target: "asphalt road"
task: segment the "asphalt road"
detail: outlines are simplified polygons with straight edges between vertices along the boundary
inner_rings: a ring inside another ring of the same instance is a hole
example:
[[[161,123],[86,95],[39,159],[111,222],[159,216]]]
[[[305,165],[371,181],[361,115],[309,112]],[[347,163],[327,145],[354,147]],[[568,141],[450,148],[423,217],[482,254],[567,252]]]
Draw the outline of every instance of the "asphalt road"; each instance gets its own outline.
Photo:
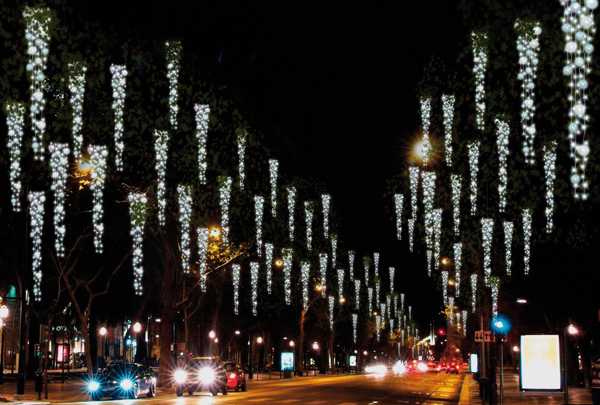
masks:
[[[187,395],[179,399],[172,393],[162,392],[158,397],[151,399],[87,402],[61,402],[65,404],[91,404],[114,405],[143,404],[153,405],[157,404],[178,405],[262,404],[335,405],[369,405],[392,404],[423,405],[457,405],[463,376],[432,373],[412,374],[399,377],[394,376],[376,377],[365,375],[328,376],[311,378],[298,378],[288,381],[277,380],[252,382],[246,393],[231,392],[226,396],[211,397],[210,394],[198,393],[191,397]]]

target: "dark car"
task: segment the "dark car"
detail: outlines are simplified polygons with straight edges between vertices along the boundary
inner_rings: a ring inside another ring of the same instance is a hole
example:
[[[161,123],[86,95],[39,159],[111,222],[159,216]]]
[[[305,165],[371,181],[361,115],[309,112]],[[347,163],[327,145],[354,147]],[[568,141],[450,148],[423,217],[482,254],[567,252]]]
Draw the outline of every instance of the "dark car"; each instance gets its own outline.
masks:
[[[227,384],[227,389],[237,391],[246,391],[247,389],[246,375],[243,369],[238,365],[234,362],[225,362],[224,367],[226,372]]]
[[[138,398],[143,396],[150,397],[154,397],[156,393],[157,378],[155,373],[148,367],[141,364],[121,362],[115,362],[110,364],[87,382],[87,388],[89,396],[95,400],[105,397],[118,398]]]
[[[223,362],[216,357],[193,357],[186,361],[185,365],[178,367],[174,372],[173,377],[176,387],[176,395],[181,397],[186,390],[189,395],[193,395],[196,391],[208,391],[215,397],[220,391],[223,395],[227,395],[227,378],[225,368]]]

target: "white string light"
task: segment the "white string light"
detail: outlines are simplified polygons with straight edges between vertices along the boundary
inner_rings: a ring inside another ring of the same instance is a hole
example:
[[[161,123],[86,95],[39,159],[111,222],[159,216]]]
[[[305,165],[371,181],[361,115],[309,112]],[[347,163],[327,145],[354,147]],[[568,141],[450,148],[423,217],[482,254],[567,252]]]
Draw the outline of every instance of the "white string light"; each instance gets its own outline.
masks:
[[[179,210],[180,241],[181,259],[181,263],[184,273],[188,274],[190,270],[191,244],[190,241],[190,231],[192,212],[192,197],[190,187],[183,185],[178,185],[177,189]]]
[[[143,294],[143,275],[144,271],[143,264],[143,244],[144,228],[146,219],[147,199],[145,193],[129,193],[128,199],[129,203],[130,223],[131,228],[130,233],[132,240],[133,283],[135,295],[139,296]]]
[[[207,183],[207,140],[210,111],[209,105],[203,104],[194,104],[196,131],[196,137],[198,144],[198,153],[197,157],[198,165],[198,174],[199,182],[203,185]]]
[[[534,120],[535,110],[535,82],[537,74],[539,46],[539,37],[542,31],[540,23],[535,21],[516,20],[515,27],[518,35],[517,42],[517,49],[519,57],[519,72],[517,78],[521,83],[521,121],[523,136],[523,142],[522,149],[526,163],[531,165],[535,163],[535,148],[534,144],[536,133],[536,128]]]
[[[449,278],[448,271],[446,270],[442,270],[441,272],[442,286],[442,293],[443,301],[445,306],[448,306],[448,284]]]
[[[350,250],[349,249],[348,254],[349,275],[349,276],[351,280],[353,280],[355,276],[354,275],[355,251]]]
[[[423,172],[423,180],[422,184],[423,192],[423,202],[425,218],[425,227],[426,245],[428,249],[433,249],[434,214],[433,209],[435,197],[436,173],[432,171],[427,172]]]
[[[530,245],[531,241],[531,237],[532,215],[530,209],[522,209],[522,219],[524,251],[524,273],[526,277],[529,273],[530,269],[531,247]]]
[[[390,336],[392,336],[394,332],[395,328],[393,327],[395,326],[394,323],[394,319],[391,319],[389,320],[390,324]]]
[[[229,229],[230,217],[229,215],[230,211],[231,189],[232,185],[232,181],[231,177],[221,177],[219,183],[219,201],[220,207],[221,219],[220,223],[222,228],[223,238],[224,243],[228,243]]]
[[[371,314],[372,314],[373,310],[373,289],[372,287],[368,287],[367,289],[368,299],[368,313]]]
[[[477,290],[477,274],[473,273],[470,277],[471,291],[471,303],[472,313],[476,313]]]
[[[343,269],[338,269],[337,271],[338,291],[338,296],[340,299],[345,296],[344,295],[344,288],[345,270]]]
[[[355,310],[358,311],[360,310],[360,298],[361,280],[359,279],[355,279],[354,282],[355,302]]]
[[[404,202],[404,196],[401,194],[394,194],[394,204],[396,224],[396,234],[397,240],[402,240],[402,217]]]
[[[471,211],[471,215],[476,215],[477,209],[478,182],[479,162],[479,157],[480,141],[473,141],[468,144],[469,167],[470,169],[470,195]]]
[[[239,300],[241,268],[239,264],[232,264],[232,272],[233,294],[233,311],[235,315],[239,315]]]
[[[63,258],[65,253],[64,243],[66,230],[65,221],[65,196],[69,167],[69,156],[70,152],[68,144],[64,143],[50,143],[49,147],[50,157],[50,166],[52,182],[51,187],[53,194],[54,213],[53,218],[54,222],[55,242],[55,250],[58,258]]]
[[[380,303],[380,310],[379,314],[381,317],[382,325],[382,329],[385,328],[386,320],[387,308],[385,303]]]
[[[291,277],[293,254],[293,250],[289,248],[283,250],[283,260],[284,264],[283,267],[284,283],[284,287],[285,305],[291,305]]]
[[[206,292],[207,276],[207,263],[208,255],[209,233],[209,229],[205,227],[198,227],[198,251],[199,273],[199,280],[201,292]]]
[[[358,314],[354,313],[352,315],[353,337],[353,343],[356,344],[357,344],[358,331],[357,332],[358,322]]]
[[[288,231],[290,243],[294,242],[295,236],[295,209],[297,192],[295,186],[288,186],[287,189],[288,216]]]
[[[395,272],[395,267],[390,267],[388,268],[389,282],[389,289],[390,293],[394,294],[394,290]]]
[[[36,161],[44,161],[44,138],[46,127],[46,123],[44,113],[46,102],[44,93],[47,80],[45,73],[49,53],[50,31],[50,25],[53,18],[52,13],[49,8],[39,8],[25,7],[23,13],[26,27],[25,32],[28,59],[26,69],[29,75],[31,96],[30,113],[33,134],[32,145],[33,154]]]
[[[473,60],[474,64],[473,68],[473,72],[475,83],[476,124],[477,127],[482,133],[485,129],[485,118],[486,104],[485,97],[486,93],[485,88],[485,78],[488,60],[487,38],[487,34],[482,32],[474,32],[471,34],[473,50]]]
[[[491,259],[492,247],[494,224],[494,220],[490,218],[481,218],[482,240],[482,244],[484,259],[483,270],[484,268],[484,285],[489,286],[490,279],[491,275]]]
[[[271,209],[272,217],[276,219],[277,213],[277,188],[278,178],[279,162],[274,159],[269,159],[269,167],[271,195]]]
[[[420,168],[415,166],[409,166],[409,177],[411,200],[411,217],[413,220],[417,220],[418,198],[418,186],[420,174]]]
[[[375,281],[375,301],[376,303],[380,301],[381,299],[381,284],[379,278],[376,278]]]
[[[373,253],[373,257],[374,271],[375,277],[379,277],[379,270],[380,258],[380,254],[379,252],[375,252]]]
[[[126,80],[128,73],[127,69],[125,65],[111,65],[110,70],[112,77],[111,81],[112,89],[112,107],[114,115],[114,134],[115,156],[115,166],[117,171],[123,171],[123,161],[124,143],[123,139],[124,125],[123,121],[124,113],[124,107],[126,95]]]
[[[45,209],[44,205],[45,201],[45,196],[44,192],[38,191],[33,191],[28,194],[30,218],[30,233],[32,248],[32,262],[33,284],[33,293],[35,302],[40,302],[42,297],[41,285],[42,279],[42,243],[43,233],[44,215]]]
[[[495,119],[497,138],[498,162],[498,198],[499,196],[498,204],[499,212],[504,213],[506,209],[506,201],[508,180],[507,173],[507,163],[509,152],[508,148],[509,144],[510,127],[508,123],[500,119]]]
[[[554,226],[554,205],[555,207],[554,198],[554,186],[556,175],[556,149],[557,145],[556,141],[551,141],[550,143],[544,146],[544,162],[545,184],[546,191],[545,194],[546,205],[545,209],[546,219],[546,233],[552,233]]]
[[[409,251],[412,252],[414,251],[414,235],[415,223],[415,219],[411,218],[407,220],[409,235]]]
[[[431,277],[432,273],[432,265],[433,253],[430,249],[426,250],[427,271],[428,276]]]
[[[368,286],[369,284],[369,272],[370,262],[370,258],[366,256],[364,256],[363,259],[363,263],[364,277],[365,285]]]
[[[103,254],[103,241],[104,227],[103,220],[104,210],[103,206],[104,202],[104,191],[105,181],[107,174],[107,168],[108,148],[103,145],[89,145],[88,151],[92,168],[91,175],[90,189],[92,193],[93,199],[92,219],[94,232],[94,245],[96,253]]]
[[[566,61],[562,73],[569,78],[569,94],[568,98],[570,105],[569,114],[568,135],[571,151],[571,158],[574,160],[570,178],[576,199],[587,200],[589,185],[586,175],[586,168],[590,150],[589,142],[586,136],[590,118],[587,110],[588,92],[589,85],[587,77],[591,72],[592,55],[594,49],[593,40],[596,30],[593,12],[598,6],[598,0],[559,0],[565,9],[562,19],[562,30],[565,36],[565,45]]]
[[[437,267],[440,263],[441,248],[442,226],[442,214],[443,210],[440,208],[434,209],[433,216],[434,242],[433,250],[434,258],[433,264]]]
[[[22,187],[21,168],[22,147],[24,130],[25,104],[13,101],[5,103],[6,121],[8,132],[7,145],[9,153],[10,165],[10,170],[9,174],[11,193],[11,205],[14,212],[19,212],[21,209],[21,199],[20,201]]]
[[[330,212],[331,196],[328,194],[322,194],[321,197],[322,208],[323,220],[323,234],[325,240],[329,237],[329,222]]]
[[[392,311],[391,302],[391,297],[388,293],[386,296],[386,316],[388,320],[391,318],[391,309]]]
[[[400,294],[401,306],[401,312],[404,313],[405,309],[405,294],[403,293]]]
[[[265,258],[266,276],[267,292],[270,296],[272,293],[272,267],[273,263],[274,247],[272,243],[265,243]]]
[[[338,243],[337,236],[336,234],[331,234],[330,240],[331,246],[331,258],[332,268],[338,267],[337,266],[337,247]]]
[[[514,226],[512,222],[508,221],[503,222],[504,237],[505,259],[505,270],[507,276],[511,276],[512,268],[512,243]]]
[[[250,262],[251,291],[252,311],[253,316],[257,316],[258,312],[258,284],[259,266],[259,262]]]
[[[492,309],[492,313],[493,317],[497,316],[498,314],[498,302],[500,283],[500,279],[497,277],[491,277],[490,280],[491,287]]]
[[[424,164],[427,165],[429,160],[432,149],[429,131],[430,127],[431,105],[431,98],[421,98],[420,102],[421,120],[423,136],[418,153],[420,154],[420,157]]]
[[[466,310],[462,310],[462,317],[461,315],[462,321],[462,326],[463,336],[466,336],[467,334],[467,328],[468,314]]]
[[[455,95],[442,95],[443,122],[444,126],[444,132],[445,158],[447,166],[450,167],[452,166],[452,156],[453,152],[452,145],[453,125],[454,121]]]
[[[258,257],[262,256],[263,236],[263,226],[264,204],[264,197],[255,194],[254,199],[254,203],[256,234],[256,249]]]
[[[247,135],[245,131],[241,131],[237,137],[238,164],[238,169],[239,187],[241,191],[244,191],[245,185],[245,160],[247,141]]]
[[[167,76],[169,84],[169,119],[172,128],[176,130],[178,127],[177,121],[178,109],[178,83],[180,70],[182,46],[180,41],[167,41],[165,44],[166,50],[167,72]]]
[[[301,266],[301,272],[302,294],[302,298],[303,308],[305,311],[308,307],[309,301],[309,290],[310,268],[310,262],[306,261],[302,261]]]
[[[398,294],[394,294],[393,297],[394,309],[394,313],[396,317],[399,317],[400,313],[399,315],[398,300]]]
[[[376,338],[377,342],[380,342],[380,334],[382,326],[381,325],[381,317],[380,315],[376,315],[375,319],[376,321]]]
[[[333,333],[334,327],[334,309],[335,299],[332,295],[328,296],[328,303],[329,317],[329,321],[330,329]]]
[[[461,199],[462,183],[462,179],[460,175],[456,174],[452,174],[451,177],[452,199],[453,218],[454,232],[455,237],[460,237],[460,229],[461,209],[460,205]]]
[[[83,147],[83,136],[82,132],[83,122],[83,113],[87,66],[80,62],[73,62],[68,64],[68,87],[70,94],[70,102],[72,110],[72,140],[74,157],[76,161],[80,160]]]
[[[165,227],[165,213],[167,200],[166,195],[166,177],[168,154],[168,150],[169,136],[167,131],[161,130],[155,130],[154,134],[155,142],[154,146],[155,150],[155,168],[157,176],[156,193],[158,208],[158,222],[161,227]]]
[[[461,280],[462,258],[462,242],[457,242],[453,244],[453,253],[455,272],[455,296],[460,297]]]
[[[319,266],[320,282],[322,295],[325,296],[325,294],[327,283],[327,274],[328,254],[326,253],[320,253],[319,256]]]
[[[305,201],[304,204],[305,219],[306,243],[306,247],[309,252],[312,251],[312,237],[313,215],[313,206],[311,201]]]

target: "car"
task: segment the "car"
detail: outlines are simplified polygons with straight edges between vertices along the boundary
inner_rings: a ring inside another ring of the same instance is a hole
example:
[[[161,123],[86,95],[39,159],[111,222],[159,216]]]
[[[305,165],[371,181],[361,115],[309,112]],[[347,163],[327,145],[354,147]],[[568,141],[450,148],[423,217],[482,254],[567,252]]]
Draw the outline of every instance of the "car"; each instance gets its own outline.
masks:
[[[226,383],[228,390],[239,391],[247,391],[247,386],[246,375],[243,369],[239,365],[234,362],[229,361],[224,363],[224,366],[227,380]]]
[[[118,361],[111,363],[96,375],[88,380],[86,385],[88,394],[92,400],[98,400],[104,397],[134,399],[144,396],[152,398],[156,395],[157,378],[155,373],[147,366],[141,364]]]
[[[446,370],[448,374],[458,374],[460,370],[460,363],[454,362],[455,361],[451,362],[450,362],[447,367]]]
[[[175,383],[176,395],[180,397],[187,391],[190,396],[196,392],[203,391],[209,391],[214,397],[220,392],[224,395],[228,394],[227,383],[227,378],[224,364],[218,357],[208,356],[198,356],[189,358],[183,365],[176,368],[173,373],[173,378]]]

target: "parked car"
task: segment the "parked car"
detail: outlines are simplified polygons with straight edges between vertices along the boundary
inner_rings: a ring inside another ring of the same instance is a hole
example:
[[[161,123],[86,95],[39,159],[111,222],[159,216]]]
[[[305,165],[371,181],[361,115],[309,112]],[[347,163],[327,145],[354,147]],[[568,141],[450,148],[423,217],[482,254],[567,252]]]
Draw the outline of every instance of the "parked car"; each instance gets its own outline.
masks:
[[[239,365],[234,362],[224,362],[225,373],[226,372],[227,383],[226,383],[228,390],[241,391],[246,391],[247,389],[246,373],[244,371]]]
[[[148,367],[141,364],[122,362],[113,362],[103,369],[94,377],[87,381],[87,390],[91,399],[96,400],[106,397],[135,399],[143,396],[150,397],[154,397],[156,393],[157,378],[155,373]]]
[[[223,362],[217,357],[208,356],[204,357],[199,356],[190,358],[185,365],[179,367],[174,371],[173,376],[176,388],[176,395],[180,397],[186,390],[190,396],[196,392],[201,391],[208,391],[215,397],[220,391],[223,395],[227,395],[227,378],[225,368]]]

